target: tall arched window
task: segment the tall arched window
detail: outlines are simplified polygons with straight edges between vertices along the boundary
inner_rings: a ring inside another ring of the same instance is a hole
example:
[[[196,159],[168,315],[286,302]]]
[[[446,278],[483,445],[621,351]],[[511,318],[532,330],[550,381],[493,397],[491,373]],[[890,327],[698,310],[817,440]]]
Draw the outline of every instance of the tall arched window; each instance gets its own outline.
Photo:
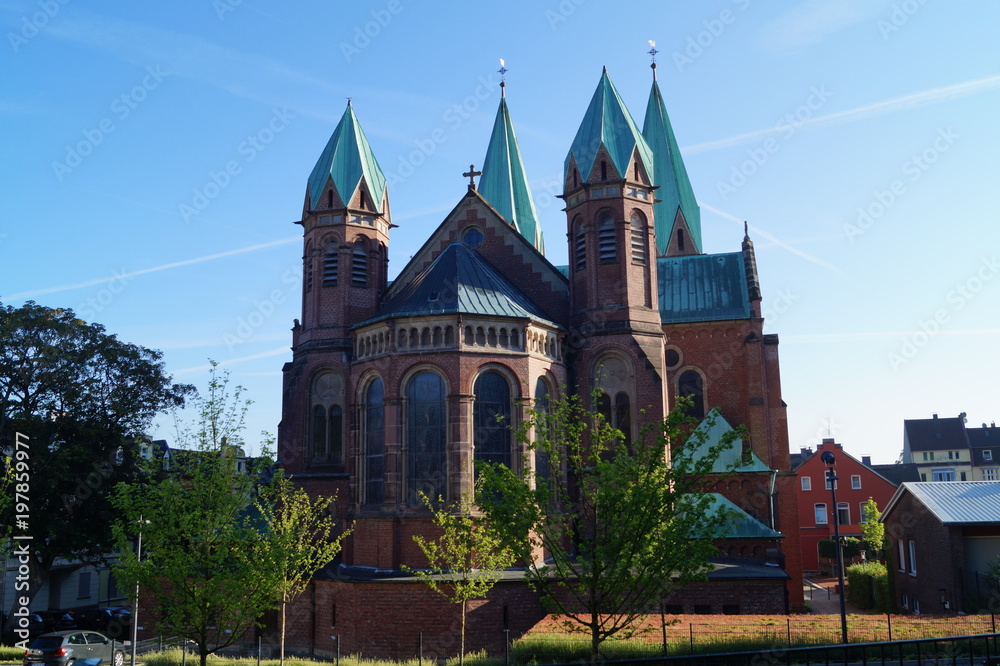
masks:
[[[384,436],[384,386],[381,378],[376,378],[369,385],[364,399],[365,415],[364,449],[365,453],[365,504],[381,504],[384,500],[384,459],[385,455]]]
[[[311,242],[306,245],[305,255],[303,259],[304,269],[304,288],[306,292],[312,291],[313,281],[313,269],[312,246]]]
[[[574,230],[574,258],[576,271],[586,268],[586,240],[585,229],[579,217],[574,222],[573,226]]]
[[[678,395],[692,399],[692,405],[689,411],[690,415],[696,418],[704,418],[705,414],[703,380],[701,374],[694,370],[686,370],[680,376],[678,380]]]
[[[364,241],[359,240],[353,244],[352,260],[351,283],[353,287],[367,287],[368,283],[368,253]]]
[[[411,504],[420,504],[419,492],[435,500],[446,495],[447,452],[445,387],[441,376],[429,371],[421,371],[411,379],[407,387],[407,501]]]
[[[647,262],[647,247],[644,219],[637,213],[633,213],[630,218],[631,254],[633,263],[645,265]]]
[[[343,444],[344,382],[341,374],[331,371],[326,371],[317,375],[313,380],[310,401],[310,416],[309,451],[311,463],[319,465],[342,465],[344,458]]]
[[[601,414],[607,424],[621,430],[624,444],[631,444],[632,428],[631,396],[634,390],[634,379],[630,364],[626,359],[613,355],[609,355],[602,358],[595,369],[594,381],[600,392],[595,406],[597,413]]]
[[[500,464],[510,467],[512,445],[510,387],[506,378],[498,372],[490,371],[480,375],[474,386],[475,399],[473,413],[474,441],[474,460]]]
[[[602,264],[615,263],[617,260],[617,249],[614,219],[610,212],[601,212],[598,222],[598,250],[599,262]]]
[[[537,414],[539,423],[536,427],[536,440],[540,437],[537,428],[547,426],[546,420],[550,412],[550,392],[548,383],[540,376],[536,382],[534,408]],[[535,449],[535,471],[537,480],[547,480],[551,478],[551,457],[548,451],[540,447]]]
[[[622,392],[615,395],[615,411],[613,425],[623,433],[624,442],[627,444],[632,444],[631,429],[631,408],[629,394]]]
[[[338,265],[339,261],[338,252],[338,244],[336,240],[328,240],[325,251],[323,265],[323,286],[335,286],[338,281]]]

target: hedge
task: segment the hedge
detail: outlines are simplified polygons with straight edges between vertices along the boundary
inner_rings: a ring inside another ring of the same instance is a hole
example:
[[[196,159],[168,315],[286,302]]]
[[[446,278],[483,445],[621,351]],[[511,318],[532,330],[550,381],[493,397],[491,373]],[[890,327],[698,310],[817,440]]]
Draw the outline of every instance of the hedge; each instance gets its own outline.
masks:
[[[850,566],[846,570],[846,600],[859,610],[875,610],[879,612],[887,613],[892,611],[892,599],[889,588],[889,574],[884,564],[873,561]]]

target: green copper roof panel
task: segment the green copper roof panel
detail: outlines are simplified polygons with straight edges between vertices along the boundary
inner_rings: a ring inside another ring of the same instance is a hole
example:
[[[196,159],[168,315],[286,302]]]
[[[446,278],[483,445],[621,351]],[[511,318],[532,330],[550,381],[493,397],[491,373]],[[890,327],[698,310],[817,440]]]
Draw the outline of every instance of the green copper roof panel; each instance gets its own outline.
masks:
[[[663,323],[677,323],[751,318],[751,311],[742,252],[730,253],[657,258],[657,276],[661,319]]]
[[[625,106],[605,70],[566,158],[564,166],[564,179],[568,179],[571,160],[574,156],[584,179],[589,178],[589,171],[593,166],[600,146],[604,145],[619,173],[625,174],[634,149],[638,149],[640,158],[648,174],[653,178],[654,166],[652,152]]]
[[[316,208],[325,189],[327,181],[331,177],[341,199],[346,203],[351,197],[363,178],[367,184],[373,199],[373,204],[377,209],[381,204],[386,184],[385,178],[350,104],[347,108],[310,175],[308,182],[308,190],[311,209]]]
[[[742,439],[736,439],[726,448],[721,451],[713,464],[712,473],[724,473],[768,472],[772,471],[753,451],[749,451],[744,456]],[[732,431],[732,427],[717,409],[713,409],[710,413],[696,428],[696,432],[702,432],[706,435],[702,444],[691,453],[693,459],[698,460],[710,454],[710,449],[718,444],[724,435]]]
[[[784,538],[784,536],[748,514],[731,501],[719,493],[708,493],[711,500],[709,513],[720,511],[726,512],[730,517],[725,527],[725,534],[717,538],[736,539],[773,539]]]
[[[383,306],[376,317],[357,326],[364,326],[379,320],[395,317],[450,314],[469,314],[502,317],[527,318],[553,325],[535,304],[480,255],[458,241],[449,245],[405,287]]]
[[[659,254],[663,255],[672,234],[678,208],[682,211],[697,251],[702,252],[700,212],[658,85],[654,80],[646,109],[642,134],[652,150],[655,172],[654,184],[660,186],[655,195],[660,201],[654,205],[656,238]]]
[[[478,190],[480,194],[540,252],[544,252],[542,234],[513,127],[505,99],[501,99],[483,167]]]

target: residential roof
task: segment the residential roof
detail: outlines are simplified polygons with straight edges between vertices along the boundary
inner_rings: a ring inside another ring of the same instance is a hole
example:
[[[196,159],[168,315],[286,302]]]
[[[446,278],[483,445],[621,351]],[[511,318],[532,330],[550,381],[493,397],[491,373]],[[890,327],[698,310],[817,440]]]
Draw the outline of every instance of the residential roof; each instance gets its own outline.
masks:
[[[970,445],[975,448],[983,448],[1000,447],[1000,431],[994,423],[991,427],[986,427],[986,423],[981,427],[971,428],[967,428],[966,432]]]
[[[544,252],[542,230],[537,215],[505,98],[501,98],[483,167],[478,189],[480,193],[499,214],[514,227],[540,252]]]
[[[316,209],[328,182],[331,178],[339,196],[345,204],[349,202],[362,180],[366,183],[376,208],[380,207],[386,186],[386,180],[349,101],[345,111],[310,175],[307,188],[311,208]]]
[[[642,134],[652,150],[655,176],[654,182],[659,188],[656,192],[657,201],[654,205],[655,219],[655,230],[659,255],[664,254],[673,232],[678,210],[682,213],[690,231],[691,239],[698,253],[702,253],[700,211],[657,83],[654,79],[647,105]]]
[[[383,319],[394,317],[451,314],[468,314],[503,317],[526,318],[557,326],[546,318],[537,306],[484,258],[460,242],[453,242],[444,248],[431,263],[415,275],[413,279],[384,304],[375,318],[356,325],[362,327]]]
[[[665,323],[712,321],[751,318],[751,308],[742,252],[668,257],[657,258],[657,274],[661,320]]]
[[[932,451],[945,449],[968,448],[969,444],[966,434],[964,418],[959,417],[951,418],[937,418],[904,420],[904,436],[910,451]]]
[[[1000,522],[1000,481],[970,481],[968,482],[908,482],[901,485],[886,508],[883,515],[887,515],[904,493],[909,493],[926,507],[945,525],[994,524]]]
[[[627,174],[629,162],[635,150],[647,173],[655,183],[652,151],[628,111],[610,79],[605,68],[564,163],[564,182],[568,179],[571,162],[573,158],[585,181],[589,178],[589,172],[593,167],[600,147],[604,146],[619,174]]]
[[[917,464],[913,463],[899,463],[895,464],[889,464],[871,465],[870,468],[897,487],[905,482],[919,482],[920,478]]]

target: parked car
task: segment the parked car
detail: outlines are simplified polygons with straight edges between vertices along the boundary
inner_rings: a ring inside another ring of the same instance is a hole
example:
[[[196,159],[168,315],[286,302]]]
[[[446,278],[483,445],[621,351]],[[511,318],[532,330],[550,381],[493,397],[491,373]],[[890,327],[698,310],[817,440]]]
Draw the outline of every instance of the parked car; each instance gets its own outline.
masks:
[[[74,617],[69,613],[65,611],[45,611],[38,613],[43,619],[47,631],[53,631],[66,630],[76,628],[76,623]]]
[[[127,623],[131,621],[131,610],[129,607],[119,606],[108,606],[107,609],[112,611],[116,617],[123,623]]]
[[[49,630],[45,621],[41,615],[37,614],[30,614],[28,617],[28,627],[29,637],[34,637]]]
[[[91,609],[77,609],[74,613],[74,617],[78,628],[105,631],[109,625],[113,623],[115,619],[114,613],[110,610],[105,608],[95,608]]]
[[[73,630],[47,633],[33,639],[24,655],[23,666],[70,666],[76,662],[90,666],[105,664],[109,666],[123,666],[125,657],[124,652],[120,646],[104,635],[96,632]]]

